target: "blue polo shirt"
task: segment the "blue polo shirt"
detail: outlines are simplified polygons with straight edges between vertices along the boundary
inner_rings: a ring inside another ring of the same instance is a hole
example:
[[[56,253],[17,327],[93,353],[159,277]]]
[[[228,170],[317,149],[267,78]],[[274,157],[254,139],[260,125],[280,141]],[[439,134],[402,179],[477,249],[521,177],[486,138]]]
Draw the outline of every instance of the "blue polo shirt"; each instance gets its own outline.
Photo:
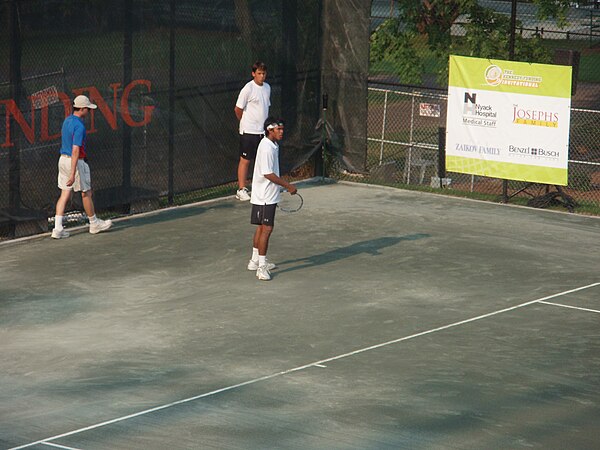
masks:
[[[85,151],[86,133],[85,125],[82,119],[74,115],[70,115],[63,123],[62,130],[62,144],[60,153],[70,156],[72,155],[72,146],[75,145],[80,146],[79,159],[83,159],[86,155]]]

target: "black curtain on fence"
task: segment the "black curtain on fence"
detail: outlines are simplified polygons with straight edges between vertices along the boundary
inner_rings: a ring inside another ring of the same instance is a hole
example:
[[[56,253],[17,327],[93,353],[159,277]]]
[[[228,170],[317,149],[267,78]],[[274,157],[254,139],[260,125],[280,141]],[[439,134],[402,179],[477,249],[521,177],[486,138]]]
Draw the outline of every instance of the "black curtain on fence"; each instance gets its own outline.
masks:
[[[101,208],[125,204],[145,196],[167,196],[171,200],[174,195],[223,184],[235,180],[238,157],[237,121],[232,110],[240,89],[250,78],[250,67],[255,60],[262,60],[268,65],[268,83],[272,84],[271,112],[286,119],[286,135],[281,157],[283,171],[290,171],[308,159],[314,150],[315,128],[322,113],[320,101],[324,85],[334,109],[328,120],[344,138],[344,150],[360,168],[366,151],[366,96],[370,0],[137,0],[90,2],[55,0],[0,0],[0,16],[4,25],[0,31],[0,114],[9,120],[0,120],[0,211],[28,208],[52,213],[58,193],[56,178],[61,125],[75,95],[84,94],[100,106],[88,120],[88,147],[94,192],[111,191]]]

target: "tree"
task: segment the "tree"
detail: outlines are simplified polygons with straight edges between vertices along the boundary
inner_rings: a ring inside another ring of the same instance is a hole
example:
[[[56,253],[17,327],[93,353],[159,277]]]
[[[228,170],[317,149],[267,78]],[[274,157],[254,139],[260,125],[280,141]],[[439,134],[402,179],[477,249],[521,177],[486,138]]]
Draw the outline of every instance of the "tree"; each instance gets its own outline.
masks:
[[[476,0],[405,0],[399,3],[399,18],[391,18],[382,23],[371,35],[371,62],[386,61],[393,64],[401,81],[405,83],[414,84],[421,84],[424,65],[423,47],[427,48],[434,56],[437,63],[438,83],[443,84],[447,80],[448,58],[450,53],[479,57],[502,59],[508,59],[509,52],[510,20],[507,16],[481,6]],[[541,39],[539,35],[526,40],[517,34],[515,42],[515,60],[530,62],[549,62],[550,54],[540,43]],[[566,25],[566,15],[569,5],[569,0],[532,0],[538,7],[539,19],[555,17],[560,27]],[[460,17],[467,34],[461,38],[453,37],[450,30]]]

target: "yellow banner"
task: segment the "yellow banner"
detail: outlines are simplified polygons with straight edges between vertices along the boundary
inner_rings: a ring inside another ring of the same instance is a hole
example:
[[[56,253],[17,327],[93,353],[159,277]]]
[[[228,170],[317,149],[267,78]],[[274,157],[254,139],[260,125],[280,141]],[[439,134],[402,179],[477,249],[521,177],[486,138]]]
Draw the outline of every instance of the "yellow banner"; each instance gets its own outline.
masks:
[[[450,55],[450,71],[449,86],[466,87],[480,90],[565,98],[571,98],[571,85],[572,67],[566,66],[540,64],[477,58]]]
[[[504,162],[477,159],[446,155],[446,170],[449,172],[456,172],[504,179],[566,186],[568,183],[568,173],[566,168],[560,168],[546,167]]]

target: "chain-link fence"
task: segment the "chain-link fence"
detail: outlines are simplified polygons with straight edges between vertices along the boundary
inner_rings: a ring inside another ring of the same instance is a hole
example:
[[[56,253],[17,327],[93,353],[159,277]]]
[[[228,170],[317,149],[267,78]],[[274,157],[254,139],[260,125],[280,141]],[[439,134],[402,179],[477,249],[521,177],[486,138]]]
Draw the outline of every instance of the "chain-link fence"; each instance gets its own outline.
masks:
[[[455,54],[500,59],[511,59],[534,62],[573,65],[576,82],[572,101],[568,176],[569,182],[566,188],[556,187],[567,201],[560,204],[570,207],[571,196],[577,203],[577,211],[600,214],[600,47],[600,2],[580,1],[571,3],[563,18],[542,18],[538,5],[518,2],[514,26],[509,19],[512,1],[474,0],[470,2],[442,1],[437,8],[429,9],[420,1],[373,0],[371,14],[371,59],[368,105],[368,137],[364,171],[351,169],[341,158],[336,158],[331,168],[333,174],[341,179],[406,187],[419,186],[426,189],[449,189],[455,194],[493,200],[508,200],[540,206],[551,205],[556,198],[549,186],[455,173],[444,172],[445,159],[442,151],[446,122],[448,54]],[[509,34],[514,34],[514,48],[509,52]]]
[[[268,66],[272,85],[273,111],[276,115],[282,111],[282,92],[289,100],[299,84],[308,92],[318,90],[319,55],[311,51],[316,45],[319,17],[318,2],[303,4],[298,14],[306,14],[306,33],[302,40],[282,30],[296,30],[289,24],[298,18],[266,2],[254,2],[252,10],[247,2],[115,1],[78,2],[21,0],[4,2],[1,6],[9,21],[1,46],[6,52],[2,69],[7,125],[0,130],[4,138],[0,182],[1,206],[11,218],[45,212],[51,216],[56,198],[56,158],[62,120],[69,111],[70,98],[82,92],[100,106],[88,124],[88,153],[92,170],[96,207],[110,214],[156,208],[160,202],[177,203],[198,189],[220,186],[234,178],[238,146],[232,110],[237,92],[249,77],[251,63],[261,55],[274,55]],[[314,103],[298,113],[301,129],[305,114],[313,115],[318,106]],[[287,39],[296,41],[296,55],[287,54]],[[289,132],[301,134],[293,123]],[[299,140],[292,139],[290,145],[302,146]],[[288,65],[298,57],[299,64]]]
[[[501,200],[503,193],[503,180],[486,177],[448,172],[443,174],[443,163],[440,159],[440,134],[445,135],[447,94],[441,90],[409,88],[398,86],[385,86],[380,84],[369,87],[368,140],[366,162],[367,169],[364,173],[346,171],[338,168],[337,176],[346,180],[401,186],[427,186],[435,189],[446,188],[456,192],[483,194],[482,198]],[[568,166],[568,185],[563,191],[575,200],[583,212],[587,208],[597,214],[600,210],[600,110],[573,108],[571,112],[570,155]],[[549,187],[521,182],[509,181],[509,194],[530,200],[544,195]]]
[[[87,151],[92,173],[95,205],[102,215],[111,216],[233,193],[239,157],[238,127],[233,110],[238,93],[251,76],[251,64],[262,59],[268,67],[267,82],[272,86],[270,113],[286,119],[286,137],[280,161],[284,174],[300,166],[315,151],[314,138],[320,115],[323,84],[332,94],[334,110],[345,111],[351,102],[366,106],[368,59],[369,0],[347,4],[341,0],[0,0],[0,122],[0,239],[46,231],[59,193],[56,183],[61,124],[70,111],[73,97],[83,93],[99,106],[87,120]],[[365,130],[353,146],[358,147],[366,135],[366,107],[351,117],[362,122]],[[354,91],[354,98],[334,94],[336,86]],[[75,195],[70,211],[81,211],[80,201]],[[349,34],[346,28],[351,21],[354,29]],[[328,39],[323,39],[324,23]],[[324,62],[321,54],[331,55]],[[346,80],[343,85],[332,80]]]

